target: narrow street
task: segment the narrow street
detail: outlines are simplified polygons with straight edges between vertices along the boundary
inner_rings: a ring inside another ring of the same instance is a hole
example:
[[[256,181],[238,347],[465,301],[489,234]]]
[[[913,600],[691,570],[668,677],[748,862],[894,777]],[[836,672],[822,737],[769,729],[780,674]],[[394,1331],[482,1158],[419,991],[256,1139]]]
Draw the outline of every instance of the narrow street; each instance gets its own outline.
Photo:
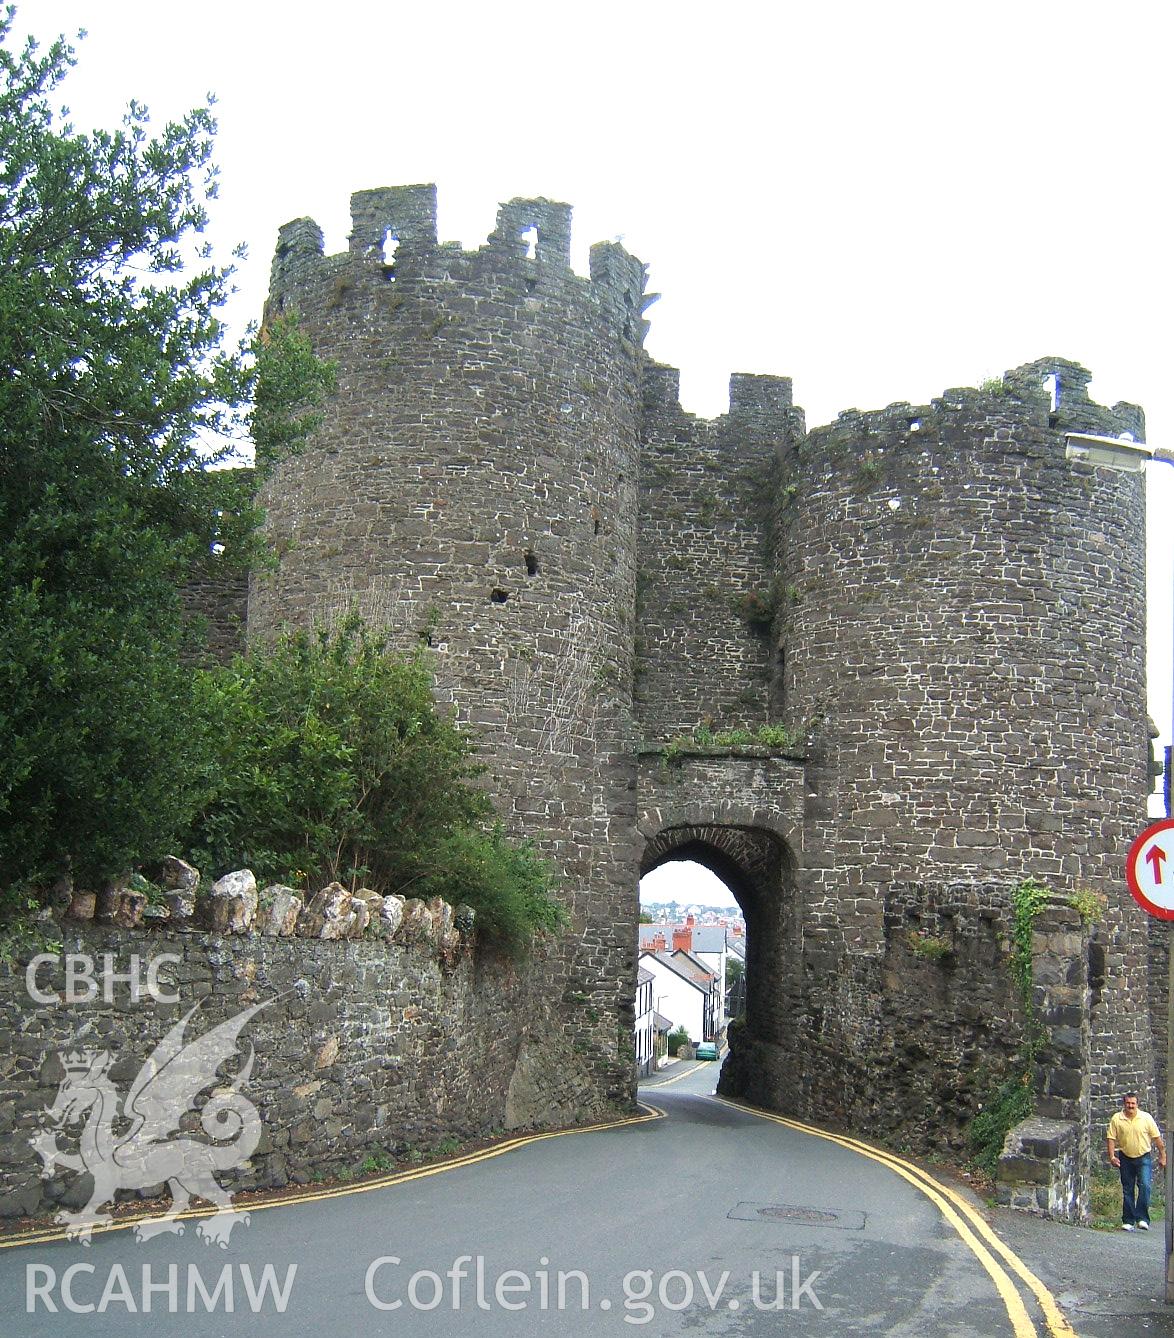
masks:
[[[685,1062],[641,1088],[653,1117],[615,1128],[541,1138],[500,1154],[475,1154],[456,1167],[428,1167],[382,1187],[326,1186],[312,1202],[255,1207],[224,1250],[205,1243],[190,1220],[184,1234],[138,1243],[129,1229],[98,1233],[89,1248],[59,1240],[0,1248],[0,1310],[3,1336],[181,1334],[188,1338],[276,1332],[291,1338],[328,1333],[606,1334],[644,1327],[657,1334],[850,1334],[991,1336],[1070,1333],[1046,1293],[1034,1293],[1017,1258],[1002,1250],[966,1198],[871,1150],[843,1145],[714,1099],[716,1064]],[[1105,1328],[1077,1327],[1082,1335],[1113,1332],[1121,1313]]]

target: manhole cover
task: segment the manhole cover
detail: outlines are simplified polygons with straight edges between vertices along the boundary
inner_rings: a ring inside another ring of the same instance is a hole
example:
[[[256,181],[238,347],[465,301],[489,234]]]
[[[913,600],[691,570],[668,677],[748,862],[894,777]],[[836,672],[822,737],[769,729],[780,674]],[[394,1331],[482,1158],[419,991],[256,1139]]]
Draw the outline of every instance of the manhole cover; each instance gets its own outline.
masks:
[[[826,1212],[810,1208],[787,1205],[768,1205],[757,1208],[757,1215],[762,1218],[803,1222],[813,1224],[823,1224],[837,1222],[839,1215],[834,1212]]]
[[[859,1210],[821,1209],[805,1205],[775,1204],[764,1204],[742,1201],[727,1213],[728,1219],[828,1227],[843,1230],[862,1230],[865,1224],[865,1214]]]

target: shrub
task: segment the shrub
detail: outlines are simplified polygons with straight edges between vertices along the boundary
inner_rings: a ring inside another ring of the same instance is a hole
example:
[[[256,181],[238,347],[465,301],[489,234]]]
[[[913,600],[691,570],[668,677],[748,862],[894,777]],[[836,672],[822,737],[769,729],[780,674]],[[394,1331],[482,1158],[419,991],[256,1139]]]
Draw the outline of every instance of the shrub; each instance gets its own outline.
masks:
[[[1109,901],[1105,895],[1087,887],[1078,887],[1067,899],[1069,905],[1076,909],[1084,925],[1089,927],[1099,922],[1106,916]]]
[[[682,1026],[677,1028],[669,1034],[667,1042],[668,1056],[673,1057],[677,1056],[682,1046],[691,1043],[687,1030]]]
[[[473,742],[435,708],[425,654],[395,655],[353,615],[333,632],[288,632],[269,650],[259,650],[200,676],[205,716],[216,725],[216,757],[205,780],[205,797],[186,846],[200,865],[214,876],[246,864],[258,877],[315,889],[330,881],[363,882],[380,892],[468,901],[478,913],[479,930],[511,951],[519,950],[537,929],[557,929],[563,914],[550,895],[550,871],[529,844],[512,844],[495,823],[489,796],[473,782],[484,769],[473,760]]]
[[[925,932],[911,932],[908,936],[908,943],[914,955],[924,960],[939,962],[951,957],[953,953],[953,945],[949,938],[929,934]]]
[[[968,1141],[974,1163],[990,1176],[994,1176],[1007,1134],[1013,1127],[1032,1113],[1034,1100],[1030,1085],[1030,1072],[1016,1072],[999,1085],[972,1120],[968,1128]]]
[[[661,762],[665,767],[678,764],[685,753],[695,750],[704,751],[749,747],[764,747],[774,749],[792,749],[797,741],[783,725],[763,725],[756,728],[736,727],[716,731],[708,724],[696,726],[691,735],[674,738],[664,745],[661,751]]]
[[[750,625],[755,631],[766,632],[770,630],[776,611],[777,602],[770,590],[752,590],[738,597],[735,603],[736,610],[740,617]]]
[[[487,831],[467,827],[455,828],[420,856],[424,866],[411,890],[414,895],[426,897],[440,895],[451,901],[463,901],[475,907],[477,931],[514,956],[524,949],[537,929],[555,933],[565,925],[565,912],[550,894],[552,878],[549,867],[529,842],[512,843],[498,823]]]
[[[758,728],[755,738],[757,743],[771,748],[790,748],[794,746],[795,740],[787,729],[780,725],[765,725]]]

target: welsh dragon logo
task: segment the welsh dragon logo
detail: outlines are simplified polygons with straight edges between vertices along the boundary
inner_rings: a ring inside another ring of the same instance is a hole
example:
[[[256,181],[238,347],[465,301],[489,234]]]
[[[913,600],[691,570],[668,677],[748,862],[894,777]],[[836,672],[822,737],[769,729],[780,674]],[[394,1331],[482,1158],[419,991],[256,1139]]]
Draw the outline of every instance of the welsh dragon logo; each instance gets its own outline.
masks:
[[[226,1248],[233,1226],[249,1222],[248,1214],[233,1211],[231,1194],[220,1186],[215,1175],[245,1162],[258,1145],[262,1125],[256,1108],[241,1092],[252,1070],[253,1048],[228,1086],[220,1085],[199,1111],[199,1123],[212,1142],[180,1133],[181,1123],[204,1090],[218,1084],[217,1069],[236,1055],[238,1034],[266,1002],[240,1013],[193,1040],[185,1040],[185,1027],[199,1007],[197,1002],[159,1042],[122,1098],[109,1072],[113,1061],[110,1051],[79,1050],[61,1056],[65,1074],[53,1105],[45,1109],[38,1135],[29,1141],[43,1162],[42,1178],[51,1179],[57,1167],[93,1175],[93,1191],[87,1204],[77,1212],[61,1211],[55,1217],[70,1239],[89,1245],[93,1228],[114,1220],[103,1208],[119,1190],[134,1190],[166,1184],[172,1198],[169,1212],[136,1224],[136,1235],[141,1242],[166,1231],[181,1235],[185,1225],[177,1219],[195,1196],[214,1204],[218,1211],[196,1228],[205,1240]],[[78,1153],[61,1152],[56,1144],[59,1131],[83,1121]]]

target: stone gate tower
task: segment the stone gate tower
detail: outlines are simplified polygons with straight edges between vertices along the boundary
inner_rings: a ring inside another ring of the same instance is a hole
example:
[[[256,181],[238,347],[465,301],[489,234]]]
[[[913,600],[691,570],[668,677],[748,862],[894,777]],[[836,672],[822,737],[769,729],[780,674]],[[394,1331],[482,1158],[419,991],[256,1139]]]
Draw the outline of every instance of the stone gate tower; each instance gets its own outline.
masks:
[[[1008,970],[1013,888],[1026,877],[1110,896],[1088,963],[1094,1058],[1076,1097],[1108,1102],[1118,1082],[1148,1083],[1144,926],[1118,894],[1119,863],[1144,814],[1148,744],[1144,700],[1144,511],[1140,480],[1068,463],[1064,432],[1144,435],[1140,409],[1091,403],[1083,368],[1051,358],[922,406],[900,404],[807,433],[785,377],[734,376],[729,414],[707,423],[681,411],[674,374],[642,353],[645,268],[616,244],[592,249],[589,279],[569,268],[569,207],[542,200],[511,201],[481,250],[437,243],[433,187],[405,187],[356,194],[349,252],[325,258],[317,225],[302,219],[281,230],[268,313],[296,312],[320,355],[339,362],[340,391],[306,453],[278,468],[263,497],[278,565],[250,590],[250,635],[356,608],[403,643],[431,642],[441,694],[481,736],[502,817],[557,863],[572,930],[531,969],[530,1005],[511,1050],[507,1122],[552,1121],[631,1097],[630,1036],[638,875],[686,855],[715,869],[738,895],[748,920],[748,1009],[722,1076],[723,1088],[800,1115],[816,1106],[843,1122],[923,1140],[956,1136],[1019,1049],[1025,1018]]]
[[[353,229],[348,253],[324,259],[321,232],[307,219],[283,228],[273,269],[269,313],[296,311],[320,353],[339,365],[339,392],[309,450],[280,469],[264,497],[278,570],[252,585],[249,635],[266,635],[283,622],[335,617],[351,606],[407,646],[425,637],[433,648],[441,693],[482,738],[501,812],[515,833],[531,835],[555,862],[571,918],[573,951],[553,955],[535,970],[534,1006],[515,1063],[508,1120],[567,1118],[631,1096],[630,1064],[616,1030],[631,1013],[634,817],[631,687],[636,567],[636,502],[644,268],[617,245],[595,247],[588,280],[570,270],[570,207],[538,199],[505,205],[487,245],[473,254],[437,242],[434,186],[366,191],[353,197]],[[565,1062],[570,1036],[577,1047],[575,1064]]]

